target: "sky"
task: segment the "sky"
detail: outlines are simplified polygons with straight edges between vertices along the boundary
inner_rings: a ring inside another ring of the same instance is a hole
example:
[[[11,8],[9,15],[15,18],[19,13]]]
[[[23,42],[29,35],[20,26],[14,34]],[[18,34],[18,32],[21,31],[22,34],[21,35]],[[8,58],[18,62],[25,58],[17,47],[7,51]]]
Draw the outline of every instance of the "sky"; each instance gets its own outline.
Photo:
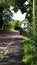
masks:
[[[20,20],[21,21],[25,19],[25,17],[26,13],[22,14],[20,10],[18,10],[18,12],[13,14],[13,17],[12,18],[16,20]]]

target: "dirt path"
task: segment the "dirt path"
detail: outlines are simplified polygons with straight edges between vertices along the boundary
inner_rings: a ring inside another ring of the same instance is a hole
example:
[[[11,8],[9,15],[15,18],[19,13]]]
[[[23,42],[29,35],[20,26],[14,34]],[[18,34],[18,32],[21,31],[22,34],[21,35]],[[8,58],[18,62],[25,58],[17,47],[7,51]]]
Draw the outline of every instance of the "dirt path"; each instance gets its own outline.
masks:
[[[10,35],[9,33],[8,35],[5,36],[5,38],[0,38],[1,39],[3,40],[3,43],[0,41],[3,44],[2,46],[4,46],[4,44],[12,43],[10,44],[10,48],[9,47],[7,53],[6,53],[6,57],[4,58],[0,61],[0,65],[26,65],[21,61],[23,57],[24,54],[23,52],[23,39],[22,36],[19,35],[15,35],[13,36],[13,34]],[[4,37],[4,36],[3,37]],[[8,37],[7,36],[8,36]]]

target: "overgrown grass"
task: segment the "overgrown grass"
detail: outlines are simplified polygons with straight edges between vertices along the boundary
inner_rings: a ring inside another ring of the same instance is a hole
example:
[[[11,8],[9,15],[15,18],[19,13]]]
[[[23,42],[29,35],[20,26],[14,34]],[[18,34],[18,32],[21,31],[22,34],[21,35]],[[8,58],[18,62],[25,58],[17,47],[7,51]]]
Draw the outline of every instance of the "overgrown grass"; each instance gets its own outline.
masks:
[[[20,28],[20,21],[16,20],[13,20],[12,23],[10,23],[6,25],[2,26],[2,28],[0,30],[3,31],[10,31],[19,30]]]
[[[32,39],[28,38],[25,38],[24,43],[23,41],[24,52],[24,56],[22,61],[26,63],[26,65],[37,65],[37,57],[36,50],[35,43]]]
[[[0,53],[0,59],[4,58],[6,56],[2,53]]]

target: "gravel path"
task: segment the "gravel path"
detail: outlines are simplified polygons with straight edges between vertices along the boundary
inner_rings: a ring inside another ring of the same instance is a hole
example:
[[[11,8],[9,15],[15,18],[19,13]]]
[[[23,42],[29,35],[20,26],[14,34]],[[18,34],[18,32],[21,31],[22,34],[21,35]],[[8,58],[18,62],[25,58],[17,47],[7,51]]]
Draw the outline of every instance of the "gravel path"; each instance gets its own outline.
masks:
[[[0,44],[2,47],[6,47],[6,45],[8,45],[9,43],[11,44],[9,46],[8,49],[5,52],[6,53],[6,57],[4,58],[0,61],[0,65],[26,65],[21,61],[23,57],[24,54],[23,52],[23,37],[17,34],[16,35],[10,34],[8,33],[8,34],[6,34],[5,36],[3,35],[3,37],[1,36],[1,38],[0,38]],[[1,41],[2,38],[2,41]],[[2,42],[3,42],[3,43]],[[2,45],[3,44],[3,45]]]

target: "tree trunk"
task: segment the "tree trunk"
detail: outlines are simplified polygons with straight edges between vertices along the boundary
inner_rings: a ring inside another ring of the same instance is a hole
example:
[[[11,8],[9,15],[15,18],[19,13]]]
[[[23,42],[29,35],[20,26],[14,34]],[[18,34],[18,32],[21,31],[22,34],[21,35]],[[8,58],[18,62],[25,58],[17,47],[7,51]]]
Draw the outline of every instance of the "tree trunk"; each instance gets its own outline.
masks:
[[[35,0],[33,0],[33,38],[35,38],[34,33],[35,35]]]

